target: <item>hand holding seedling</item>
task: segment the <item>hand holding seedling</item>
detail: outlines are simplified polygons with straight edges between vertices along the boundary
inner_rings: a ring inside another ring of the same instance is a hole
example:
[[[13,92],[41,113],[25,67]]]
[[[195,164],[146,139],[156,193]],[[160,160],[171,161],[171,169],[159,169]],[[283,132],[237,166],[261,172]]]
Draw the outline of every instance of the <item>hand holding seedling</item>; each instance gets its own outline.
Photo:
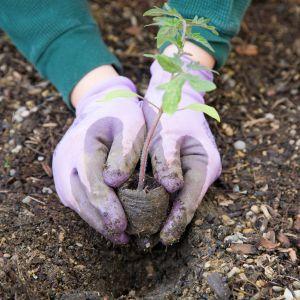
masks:
[[[145,123],[142,111],[137,98],[133,97],[119,101],[112,101],[108,103],[98,103],[97,100],[112,90],[121,89],[126,91],[135,92],[135,88],[132,82],[124,77],[118,76],[97,84],[80,101],[76,108],[76,117],[73,123],[56,148],[53,159],[53,174],[57,192],[63,204],[74,210],[91,226],[107,238],[117,244],[128,243],[128,237],[124,232],[127,226],[127,220],[121,204],[112,187],[117,187],[126,181],[134,169],[139,158],[145,135]]]
[[[213,51],[208,42],[200,35],[192,32],[192,26],[200,26],[216,33],[214,27],[208,25],[208,19],[195,17],[192,21],[185,19],[175,10],[166,5],[164,9],[154,8],[147,11],[144,15],[153,17],[154,21],[153,25],[158,25],[160,28],[157,35],[157,48],[168,42],[177,48],[171,55],[162,54],[152,55],[144,55],[156,59],[151,68],[151,80],[145,97],[137,96],[144,99],[144,111],[148,132],[142,152],[137,192],[127,188],[125,194],[121,192],[120,196],[129,220],[129,229],[131,233],[144,236],[151,235],[157,231],[166,211],[166,205],[162,202],[167,201],[162,192],[160,202],[151,205],[152,198],[147,196],[149,188],[145,187],[145,180],[147,157],[150,152],[155,179],[170,193],[180,191],[172,205],[171,211],[160,234],[161,241],[165,244],[171,244],[179,238],[192,218],[196,209],[211,183],[219,176],[221,169],[220,157],[212,135],[203,114],[205,113],[219,121],[219,116],[214,108],[204,104],[203,94],[214,89],[212,71],[191,59],[191,54],[184,51],[187,39],[193,40]],[[132,97],[132,93],[118,90],[107,94],[102,101],[109,101],[119,97]],[[153,221],[150,211],[155,217]],[[165,212],[157,215],[160,210]],[[153,227],[149,226],[151,222]]]
[[[126,243],[129,239],[125,231],[146,238],[162,229],[159,237],[164,244],[171,244],[179,239],[193,215],[210,184],[217,178],[221,171],[220,157],[203,113],[219,120],[218,114],[214,108],[204,104],[203,93],[214,89],[212,71],[193,60],[191,54],[184,51],[187,39],[194,40],[213,51],[207,41],[201,35],[192,33],[192,26],[200,26],[215,32],[214,27],[208,25],[208,20],[196,17],[192,20],[186,20],[175,10],[165,5],[164,9],[156,8],[149,10],[145,15],[154,17],[155,24],[160,27],[157,37],[157,47],[169,41],[177,50],[167,54],[145,55],[155,59],[151,67],[151,80],[145,97],[138,95],[131,81],[124,77],[118,76],[95,85],[80,101],[76,108],[76,119],[59,144],[54,154],[53,167],[55,183],[58,194],[63,203],[73,209],[87,222],[106,237],[116,243]],[[123,186],[116,195],[117,190],[132,174],[139,158],[141,162],[138,181],[134,187]],[[146,182],[146,167],[148,154],[150,154],[155,177],[160,186],[151,180]],[[169,196],[167,192],[172,193],[180,191],[170,207],[169,217],[166,215],[169,204]],[[143,98],[144,117],[138,98]],[[145,120],[149,129],[145,141]],[[123,205],[119,202],[118,195]]]
[[[202,199],[208,188],[216,178],[220,175],[221,167],[220,157],[213,137],[203,113],[204,112],[185,109],[177,112],[172,115],[164,114],[161,116],[158,127],[153,136],[149,149],[154,175],[156,179],[168,192],[172,193],[179,191],[172,204],[172,208],[160,234],[161,241],[166,245],[171,244],[178,240],[184,231],[186,226],[191,220]],[[171,74],[165,72],[156,60],[151,67],[152,77],[145,97],[159,107],[163,101],[164,91],[156,87],[169,81]],[[187,82],[183,87],[181,99],[178,109],[186,107],[196,107],[204,103],[203,93],[196,92]],[[148,129],[153,125],[158,114],[156,110],[149,103],[145,102],[143,108]],[[208,71],[201,70],[193,72],[194,76],[207,80],[212,81],[212,73]],[[189,63],[188,58],[185,63]]]

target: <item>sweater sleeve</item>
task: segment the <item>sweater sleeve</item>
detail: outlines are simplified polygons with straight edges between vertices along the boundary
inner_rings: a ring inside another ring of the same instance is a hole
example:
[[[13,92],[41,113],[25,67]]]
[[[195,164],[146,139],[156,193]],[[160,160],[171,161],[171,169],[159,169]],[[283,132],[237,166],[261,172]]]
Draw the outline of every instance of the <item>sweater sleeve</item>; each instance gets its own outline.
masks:
[[[65,102],[70,107],[69,95],[76,84],[85,74],[97,67],[106,64],[113,64],[117,69],[121,68],[120,64],[116,57],[108,50],[102,39],[97,25],[91,15],[86,1],[80,0],[0,0],[0,26],[9,36],[19,50],[37,69],[43,76],[51,81],[62,95]]]
[[[206,51],[213,55],[216,60],[216,69],[222,67],[225,63],[231,47],[230,42],[231,38],[237,34],[240,28],[240,24],[248,6],[250,5],[251,0],[177,0],[169,0],[169,5],[174,8],[186,18],[192,19],[196,16],[211,19],[209,24],[215,26],[219,34],[220,35],[216,35],[207,30],[197,27],[193,28],[192,32],[198,32],[208,40],[215,52],[213,52],[206,48],[202,45],[197,43],[200,47],[205,48]]]

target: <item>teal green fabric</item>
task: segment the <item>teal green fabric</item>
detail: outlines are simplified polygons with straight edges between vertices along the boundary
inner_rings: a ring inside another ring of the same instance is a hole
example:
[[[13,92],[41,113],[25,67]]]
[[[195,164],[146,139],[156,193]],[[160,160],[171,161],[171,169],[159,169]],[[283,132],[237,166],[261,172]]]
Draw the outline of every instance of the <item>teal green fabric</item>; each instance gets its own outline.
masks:
[[[10,37],[17,47],[29,61],[33,63],[39,72],[53,83],[62,95],[66,103],[71,107],[69,97],[73,88],[82,77],[90,71],[99,66],[106,64],[113,64],[117,70],[121,71],[121,66],[118,60],[108,49],[102,39],[97,25],[91,15],[86,0],[0,0],[0,26]],[[169,5],[176,8],[184,17],[192,18],[196,15],[211,18],[211,24],[215,26],[221,35],[215,36],[207,31],[196,28],[192,30],[202,33],[208,39],[215,51],[213,54],[217,61],[217,68],[225,63],[230,47],[230,39],[238,32],[241,20],[250,1],[242,0],[170,0]]]
[[[43,76],[51,81],[62,95],[65,102],[71,107],[69,96],[73,88],[80,79],[90,71],[99,66],[106,64],[113,64],[116,68],[120,70],[121,66],[118,60],[107,48],[102,39],[97,25],[91,15],[86,1],[78,0],[0,0],[0,26],[10,37],[20,51],[38,70]]]
[[[193,28],[192,32],[198,32],[208,40],[214,50],[214,53],[199,43],[195,43],[213,55],[216,60],[216,64],[215,68],[218,69],[224,65],[227,59],[231,47],[230,40],[238,33],[242,19],[247,9],[250,4],[251,0],[169,0],[168,4],[182,14],[186,18],[192,19],[196,16],[203,17],[210,19],[210,23],[208,24],[215,26],[219,34],[220,35],[216,35],[207,30],[197,27]]]

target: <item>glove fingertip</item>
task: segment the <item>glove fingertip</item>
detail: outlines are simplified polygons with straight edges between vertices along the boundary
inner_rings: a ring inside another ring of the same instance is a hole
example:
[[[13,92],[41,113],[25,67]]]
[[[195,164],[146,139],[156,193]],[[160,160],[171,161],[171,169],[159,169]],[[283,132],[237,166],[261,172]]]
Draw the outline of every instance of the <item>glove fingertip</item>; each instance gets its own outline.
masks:
[[[184,183],[183,179],[177,176],[169,176],[167,177],[161,178],[159,181],[162,186],[170,193],[173,193],[179,190],[183,187]]]
[[[130,238],[127,234],[123,232],[124,233],[121,233],[117,235],[109,235],[105,237],[113,243],[117,245],[124,245],[129,243]]]
[[[176,201],[174,204],[170,214],[165,224],[160,233],[160,241],[165,245],[171,245],[175,243],[179,240],[181,236],[184,232],[187,225],[187,222],[186,211],[179,201]]]
[[[105,168],[103,172],[103,179],[105,183],[106,184],[111,187],[116,188],[123,184],[129,178],[130,174],[126,172],[125,172],[118,169]]]

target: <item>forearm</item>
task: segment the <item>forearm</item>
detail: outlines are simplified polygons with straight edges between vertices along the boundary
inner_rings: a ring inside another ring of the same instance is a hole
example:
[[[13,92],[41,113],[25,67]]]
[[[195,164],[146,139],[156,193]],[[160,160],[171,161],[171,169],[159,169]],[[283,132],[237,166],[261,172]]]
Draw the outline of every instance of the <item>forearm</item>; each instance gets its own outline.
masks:
[[[79,0],[24,0],[20,1],[2,0],[0,3],[0,27],[5,30],[17,47],[31,63],[33,63],[38,70],[43,76],[51,81],[62,95],[66,103],[70,106],[70,95],[74,87],[84,76],[97,67],[104,65],[113,65],[117,68],[121,67],[116,57],[109,52],[102,39],[97,25],[94,21],[90,13],[86,2]]]
[[[220,68],[226,62],[230,49],[230,40],[238,33],[243,16],[251,1],[252,0],[230,0],[226,1],[212,0],[169,0],[169,5],[175,8],[186,18],[192,19],[196,16],[203,17],[210,19],[210,25],[215,26],[219,34],[218,36],[204,29],[198,27],[193,29],[193,32],[198,32],[208,40],[215,52],[212,52],[199,44],[200,47],[205,49],[207,53],[211,54],[215,58],[216,62],[215,68]]]

